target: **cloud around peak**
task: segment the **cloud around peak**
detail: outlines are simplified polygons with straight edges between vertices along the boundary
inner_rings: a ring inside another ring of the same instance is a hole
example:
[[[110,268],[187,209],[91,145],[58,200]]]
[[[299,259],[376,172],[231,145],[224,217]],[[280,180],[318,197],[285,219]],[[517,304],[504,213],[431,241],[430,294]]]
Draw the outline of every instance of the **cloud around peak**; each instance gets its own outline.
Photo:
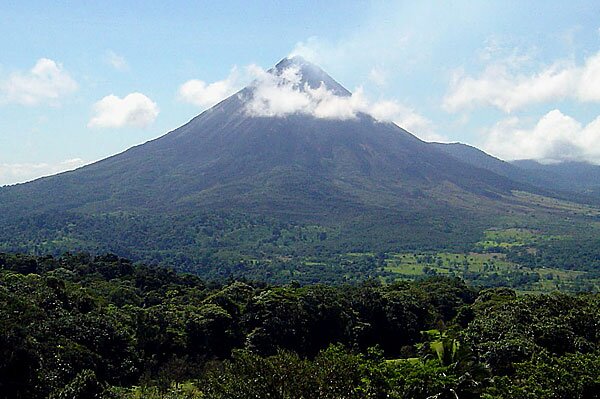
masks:
[[[179,87],[178,96],[183,101],[205,109],[218,103],[247,85],[251,90],[241,93],[245,103],[244,112],[253,117],[284,117],[294,114],[308,115],[321,119],[332,119],[343,120],[354,119],[361,113],[369,114],[381,122],[393,122],[427,140],[445,141],[445,138],[435,133],[434,125],[431,121],[416,112],[411,108],[392,100],[370,101],[365,95],[362,87],[357,87],[352,95],[338,95],[323,82],[318,86],[306,84],[301,66],[291,63],[283,69],[266,70],[256,65],[249,65],[243,68],[234,67],[225,79],[209,83],[205,81],[196,79],[189,80]]]
[[[265,71],[261,67],[252,66],[248,69],[254,78],[251,88],[251,98],[247,99],[245,110],[249,115],[257,117],[282,117],[292,114],[302,114],[311,115],[317,118],[342,120],[356,118],[357,113],[366,111],[367,105],[360,88],[350,96],[337,96],[322,83],[318,88],[312,88],[303,81],[302,70],[297,66],[293,65],[276,73]]]
[[[250,116],[265,117],[284,117],[291,114],[303,114],[322,119],[332,119],[341,120],[354,119],[361,113],[368,114],[382,122],[393,122],[414,133],[426,140],[437,140],[444,141],[443,137],[435,133],[433,123],[410,108],[392,100],[369,101],[360,86],[349,96],[337,95],[323,84],[316,88],[312,88],[307,84],[303,82],[301,69],[295,66],[288,67],[277,74],[252,66],[251,70],[254,80],[251,86],[252,90],[251,97],[246,103],[246,111]]]

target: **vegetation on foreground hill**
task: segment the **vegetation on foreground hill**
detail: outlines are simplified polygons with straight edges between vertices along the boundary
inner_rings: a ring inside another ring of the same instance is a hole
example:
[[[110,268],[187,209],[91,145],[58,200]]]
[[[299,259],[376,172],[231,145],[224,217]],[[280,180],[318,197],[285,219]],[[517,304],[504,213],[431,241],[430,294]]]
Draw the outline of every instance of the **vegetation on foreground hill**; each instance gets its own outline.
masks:
[[[353,286],[277,286],[237,281],[215,286],[189,275],[181,275],[167,269],[139,266],[116,256],[65,255],[59,258],[0,254],[0,398],[433,398],[597,398],[600,390],[600,294],[578,294],[518,295],[508,288],[476,290],[457,279],[438,277],[424,280],[383,285],[374,280]]]
[[[231,213],[208,213],[193,218],[158,214],[148,217],[133,213],[121,212],[90,218],[72,215],[38,215],[36,220],[23,220],[21,224],[0,228],[0,252],[11,252],[58,256],[67,251],[86,251],[94,254],[113,253],[141,262],[171,267],[177,271],[195,274],[206,280],[247,279],[281,285],[296,281],[302,284],[355,284],[369,278],[390,282],[423,276],[440,275],[459,278],[479,287],[507,286],[522,291],[598,291],[600,287],[600,225],[595,218],[572,215],[551,215],[533,214],[525,221],[518,217],[506,216],[487,227],[464,213],[451,213],[436,216],[435,229],[419,219],[429,220],[435,215],[405,214],[401,217],[389,214],[383,223],[364,214],[364,223],[338,226],[284,222],[270,218]]]

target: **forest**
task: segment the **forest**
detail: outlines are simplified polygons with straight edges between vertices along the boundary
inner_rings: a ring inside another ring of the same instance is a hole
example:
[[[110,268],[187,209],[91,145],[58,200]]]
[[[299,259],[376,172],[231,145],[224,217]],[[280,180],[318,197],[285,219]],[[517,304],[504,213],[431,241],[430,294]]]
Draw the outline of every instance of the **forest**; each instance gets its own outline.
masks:
[[[600,392],[600,295],[596,293],[520,294],[509,288],[476,288],[457,278],[435,276],[408,282],[383,283],[377,278],[351,284],[331,286],[293,282],[281,285],[234,279],[215,283],[165,268],[137,264],[114,255],[65,254],[58,257],[0,253],[0,398],[409,398],[599,398]]]
[[[423,276],[440,275],[459,278],[476,287],[508,286],[520,291],[598,291],[600,287],[599,261],[600,257],[600,224],[571,220],[567,224],[559,220],[552,221],[539,215],[526,223],[512,218],[487,228],[472,221],[464,222],[468,215],[457,213],[439,219],[433,236],[426,225],[419,225],[419,217],[432,217],[436,215],[414,215],[392,225],[367,223],[337,227],[277,221],[271,218],[229,213],[208,212],[192,218],[193,227],[187,226],[189,216],[170,217],[159,213],[152,216],[123,212],[99,217],[57,213],[38,215],[0,229],[0,252],[61,256],[64,252],[84,251],[94,255],[111,253],[150,265],[161,265],[182,272],[196,275],[207,281],[221,281],[229,279],[245,279],[283,285],[295,282],[305,285],[321,283],[330,285],[357,284],[366,279],[382,280],[389,283]],[[411,264],[419,259],[425,260],[418,265]],[[387,220],[393,221],[392,215],[387,215]]]

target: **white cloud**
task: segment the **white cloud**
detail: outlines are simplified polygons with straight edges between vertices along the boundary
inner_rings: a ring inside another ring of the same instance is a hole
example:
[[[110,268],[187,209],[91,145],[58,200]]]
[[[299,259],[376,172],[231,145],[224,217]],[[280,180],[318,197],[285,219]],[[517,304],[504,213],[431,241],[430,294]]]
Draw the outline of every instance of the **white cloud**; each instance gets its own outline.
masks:
[[[9,75],[7,79],[0,81],[0,103],[14,103],[28,106],[32,106],[44,103],[52,105],[57,105],[60,98],[77,90],[78,85],[64,69],[62,65],[50,59],[44,58],[39,59],[31,70],[27,72],[15,72]]]
[[[250,65],[240,70],[234,67],[226,79],[210,83],[199,80],[190,80],[179,87],[179,95],[182,100],[204,108],[214,105],[239,90],[247,81],[251,81],[252,96],[246,99],[245,111],[249,116],[266,117],[282,117],[298,113],[311,115],[317,118],[342,120],[356,118],[358,113],[368,113],[380,121],[394,122],[427,141],[446,141],[447,139],[435,133],[433,123],[410,108],[393,101],[369,102],[365,96],[361,87],[357,88],[351,96],[339,96],[323,85],[316,88],[302,85],[302,74],[298,66],[291,66],[275,74],[267,71],[256,65]]]
[[[375,102],[371,104],[368,110],[371,115],[378,120],[385,121],[391,121],[422,139],[426,141],[445,142],[450,140],[446,137],[438,134],[432,121],[421,115],[411,108],[394,101],[384,100],[383,101]]]
[[[464,76],[461,72],[453,78],[450,92],[445,98],[443,103],[444,109],[450,112],[481,106],[492,106],[500,109],[508,113],[528,105],[569,98],[585,102],[600,101],[600,52],[586,59],[583,65],[579,66],[571,62],[558,62],[536,73],[528,75],[520,74],[510,67],[511,62],[500,62],[489,64],[479,77]]]
[[[252,98],[248,100],[245,110],[250,116],[279,117],[297,113],[311,113],[314,105],[311,97],[309,93],[302,90],[299,86],[301,78],[300,73],[298,68],[288,68],[278,75],[267,72],[258,66],[252,65],[247,68],[249,72],[255,79],[251,86],[253,87]]]
[[[307,91],[314,105],[312,112],[313,116],[318,118],[333,119],[338,119],[342,120],[355,118],[358,112],[369,113],[369,103],[364,97],[362,88],[358,88],[349,96],[338,96],[329,90],[322,84],[319,88],[315,89],[306,88]]]
[[[79,158],[75,158],[56,163],[16,163],[12,164],[6,163],[0,163],[0,186],[25,182],[33,180],[37,178],[75,169],[86,164],[86,162]]]
[[[554,162],[568,160],[586,161],[600,164],[600,148],[598,144],[600,140],[600,116],[585,126],[573,118],[556,109],[549,112],[533,125],[528,127],[517,117],[511,117],[498,123],[486,132],[486,139],[482,147],[486,151],[505,160],[526,159],[534,159],[547,162]]]
[[[583,101],[600,101],[600,52],[587,60],[584,67],[580,71],[580,76],[577,89],[577,96]]]
[[[123,56],[117,54],[113,51],[109,49],[106,53],[105,57],[105,61],[110,65],[117,70],[121,71],[125,71],[129,69],[129,66],[126,60]]]
[[[95,128],[118,128],[128,126],[142,128],[146,127],[154,122],[159,113],[159,109],[156,103],[142,93],[137,92],[129,94],[123,98],[111,95],[105,97],[93,105],[94,115],[88,123],[88,127]]]
[[[357,88],[351,96],[338,96],[331,91],[322,83],[316,90],[306,85],[302,86],[302,80],[301,71],[296,67],[290,67],[277,74],[270,73],[257,66],[252,66],[248,68],[254,77],[252,96],[246,104],[246,111],[250,116],[267,117],[284,117],[291,114],[307,114],[316,118],[346,120],[356,118],[359,113],[366,113],[383,122],[393,122],[426,140],[445,141],[445,138],[435,133],[433,123],[410,108],[391,100],[371,102],[365,96],[361,87]]]
[[[210,83],[195,79],[190,80],[181,85],[178,92],[182,101],[193,104],[201,108],[207,108],[214,105],[233,94],[240,89],[242,85],[237,68],[233,67],[228,77],[222,80]]]
[[[356,117],[358,112],[365,112],[367,105],[360,88],[352,96],[337,96],[323,84],[314,89],[306,85],[302,85],[302,75],[300,69],[294,66],[285,69],[276,74],[268,72],[257,66],[249,66],[249,72],[256,78],[252,84],[252,96],[246,104],[246,112],[253,116],[281,117],[291,114],[299,113],[312,115],[317,118],[330,119],[351,119]]]

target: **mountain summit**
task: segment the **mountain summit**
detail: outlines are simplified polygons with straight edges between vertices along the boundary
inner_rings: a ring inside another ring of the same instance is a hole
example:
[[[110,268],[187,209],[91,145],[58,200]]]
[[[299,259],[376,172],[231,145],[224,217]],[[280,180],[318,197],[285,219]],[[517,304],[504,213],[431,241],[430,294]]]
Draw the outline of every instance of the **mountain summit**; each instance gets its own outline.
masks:
[[[319,67],[300,56],[292,56],[283,59],[275,65],[275,67],[268,72],[281,76],[289,70],[297,70],[301,78],[300,86],[309,85],[307,86],[313,89],[318,89],[322,84],[329,90],[338,96],[350,96],[351,93]]]
[[[156,139],[77,170],[10,187],[0,188],[0,220],[6,227],[3,239],[12,243],[15,236],[24,237],[28,248],[61,250],[68,249],[101,249],[152,260],[177,253],[188,259],[197,259],[201,252],[198,240],[208,220],[223,228],[233,218],[259,220],[330,229],[339,233],[339,243],[345,240],[343,232],[358,228],[365,233],[360,242],[411,243],[418,235],[429,235],[431,240],[460,240],[465,234],[451,238],[454,224],[463,231],[482,214],[489,214],[510,205],[513,190],[524,186],[494,173],[469,165],[420,140],[395,124],[379,122],[365,113],[348,111],[350,92],[319,68],[299,57],[285,58],[249,86],[202,113],[183,126]],[[34,231],[24,226],[42,226]]]

